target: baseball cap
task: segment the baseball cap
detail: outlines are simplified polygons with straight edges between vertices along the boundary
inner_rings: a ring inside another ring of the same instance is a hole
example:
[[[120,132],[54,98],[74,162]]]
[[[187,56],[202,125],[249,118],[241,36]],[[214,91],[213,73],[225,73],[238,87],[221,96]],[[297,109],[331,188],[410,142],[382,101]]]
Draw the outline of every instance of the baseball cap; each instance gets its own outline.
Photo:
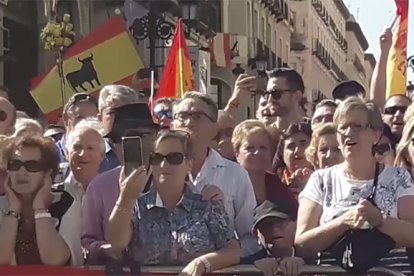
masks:
[[[90,103],[94,105],[98,108],[98,103],[97,99],[93,96],[87,93],[74,93],[69,99],[65,105],[63,111],[64,114],[67,113],[70,108],[78,103],[82,102],[86,102]]]
[[[288,202],[282,200],[277,203],[272,202],[268,200],[267,200],[255,208],[254,213],[254,220],[253,229],[256,228],[259,223],[266,218],[272,217],[284,220],[289,220],[294,221],[294,215],[293,211],[289,205]]]
[[[333,89],[332,96],[336,101],[336,99],[340,100],[344,100],[349,97],[353,96],[357,96],[361,94],[365,97],[366,92],[364,87],[359,83],[357,81],[351,80],[349,81],[345,81],[340,83]]]

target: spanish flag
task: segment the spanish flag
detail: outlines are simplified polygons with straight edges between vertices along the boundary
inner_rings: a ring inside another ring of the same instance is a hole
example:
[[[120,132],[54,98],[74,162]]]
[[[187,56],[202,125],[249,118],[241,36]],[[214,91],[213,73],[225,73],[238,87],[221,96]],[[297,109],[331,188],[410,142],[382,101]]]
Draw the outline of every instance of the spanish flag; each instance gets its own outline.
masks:
[[[193,90],[193,80],[190,56],[183,30],[183,24],[180,18],[177,23],[175,33],[166,64],[164,68],[158,91],[153,99],[150,99],[150,108],[152,108],[152,100],[156,100],[162,98],[174,98],[181,99],[185,92]]]
[[[409,0],[395,0],[397,7],[397,25],[394,31],[393,45],[390,51],[388,60],[387,65],[387,81],[386,100],[391,96],[401,94],[406,95],[407,74],[406,76],[407,66],[407,44],[408,22]]]
[[[92,93],[97,96],[102,87],[109,84],[118,84],[131,85],[134,75],[144,66],[127,31],[125,22],[119,17],[112,17],[97,29],[68,49],[64,56],[63,67],[63,74],[65,78],[65,101],[75,93],[80,92]],[[42,111],[46,116],[50,122],[54,122],[61,115],[62,107],[61,81],[59,77],[58,67],[54,66],[47,74],[31,80],[31,94]]]

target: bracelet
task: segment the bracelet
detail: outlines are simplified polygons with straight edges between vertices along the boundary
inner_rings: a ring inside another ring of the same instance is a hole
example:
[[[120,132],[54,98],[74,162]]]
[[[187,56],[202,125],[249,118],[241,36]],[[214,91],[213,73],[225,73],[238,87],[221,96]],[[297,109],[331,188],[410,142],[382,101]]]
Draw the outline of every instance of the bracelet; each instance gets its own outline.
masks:
[[[15,218],[15,219],[20,220],[20,214],[14,211],[10,210],[8,212],[4,213],[4,216]]]
[[[46,218],[52,218],[51,214],[49,213],[51,212],[43,212],[41,213],[35,213],[34,218],[36,220]]]
[[[230,102],[229,105],[230,108],[235,109],[239,107],[240,103],[238,103]]]
[[[50,211],[47,209],[35,209],[34,212],[34,214],[43,213],[47,213]]]
[[[202,256],[197,259],[199,260],[203,263],[205,270],[206,274],[207,273],[211,272],[211,263],[204,257]]]

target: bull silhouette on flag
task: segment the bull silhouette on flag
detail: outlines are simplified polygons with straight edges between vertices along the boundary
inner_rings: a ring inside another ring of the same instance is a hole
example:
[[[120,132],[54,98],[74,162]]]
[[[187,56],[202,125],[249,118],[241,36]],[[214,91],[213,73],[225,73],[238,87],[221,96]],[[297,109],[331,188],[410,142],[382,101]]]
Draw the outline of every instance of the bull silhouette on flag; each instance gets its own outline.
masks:
[[[101,84],[98,78],[98,75],[94,67],[93,62],[93,54],[90,55],[90,56],[83,59],[78,58],[78,61],[82,64],[80,69],[67,74],[66,77],[67,80],[71,86],[75,93],[78,93],[77,87],[79,87],[84,91],[82,92],[86,92],[88,90],[82,85],[87,82],[91,85],[91,88],[95,88],[93,81],[96,81],[97,85],[98,86],[102,85]]]

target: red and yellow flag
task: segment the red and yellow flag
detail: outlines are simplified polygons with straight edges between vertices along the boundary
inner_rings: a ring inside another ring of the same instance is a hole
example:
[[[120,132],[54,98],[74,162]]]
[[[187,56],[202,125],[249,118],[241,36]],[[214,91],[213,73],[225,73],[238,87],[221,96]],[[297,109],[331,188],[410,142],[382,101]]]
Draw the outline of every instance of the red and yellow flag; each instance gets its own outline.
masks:
[[[166,97],[181,99],[185,92],[193,90],[193,80],[190,56],[183,30],[183,24],[180,18],[177,23],[174,38],[171,46],[166,65],[165,65],[159,88],[153,100],[155,100]],[[150,107],[152,105],[150,101]]]
[[[395,0],[397,7],[397,25],[394,31],[393,45],[390,51],[387,66],[387,81],[386,100],[391,96],[401,94],[405,95],[406,93],[407,77],[406,73],[407,69],[407,45],[408,23],[409,0]]]
[[[63,74],[65,78],[65,101],[75,93],[80,92],[92,93],[97,95],[102,87],[109,84],[120,84],[131,85],[133,77],[144,66],[127,31],[125,22],[119,17],[113,17],[97,29],[68,49],[64,56],[63,67]],[[35,78],[31,80],[31,94],[42,111],[51,122],[56,121],[61,114],[62,108],[62,98],[60,85],[61,85],[57,66],[54,66],[47,74]]]

